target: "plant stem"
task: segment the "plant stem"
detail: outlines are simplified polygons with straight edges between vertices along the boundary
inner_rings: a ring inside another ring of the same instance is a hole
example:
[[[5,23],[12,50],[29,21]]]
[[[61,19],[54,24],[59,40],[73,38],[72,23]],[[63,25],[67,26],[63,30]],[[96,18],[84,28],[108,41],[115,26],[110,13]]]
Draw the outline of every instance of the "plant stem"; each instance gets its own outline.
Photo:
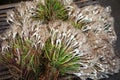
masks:
[[[54,76],[54,79],[52,80],[57,80],[58,79],[59,71],[60,70],[57,70]]]

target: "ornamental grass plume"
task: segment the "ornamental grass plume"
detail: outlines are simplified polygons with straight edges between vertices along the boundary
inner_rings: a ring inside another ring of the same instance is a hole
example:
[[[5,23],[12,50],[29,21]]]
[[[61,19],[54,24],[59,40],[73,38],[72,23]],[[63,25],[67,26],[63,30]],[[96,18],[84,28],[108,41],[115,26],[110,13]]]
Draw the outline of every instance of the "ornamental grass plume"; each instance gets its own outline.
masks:
[[[77,49],[79,45],[77,43],[75,39],[76,34],[72,34],[66,31],[60,31],[60,32],[52,27],[49,38],[46,40],[42,48],[41,44],[43,44],[44,43],[40,43],[38,44],[37,42],[40,42],[41,38],[36,42],[36,41],[39,36],[40,35],[35,35],[34,37],[35,30],[33,34],[29,34],[30,36],[26,37],[24,34],[24,32],[21,36],[18,34],[16,34],[14,38],[12,34],[11,35],[6,41],[7,42],[9,42],[6,47],[2,46],[3,47],[4,47],[2,52],[1,53],[1,58],[0,56],[1,63],[8,67],[9,71],[15,80],[16,79],[20,79],[27,80],[31,79],[34,80],[38,79],[43,80],[47,80],[45,79],[51,80],[51,79],[55,80],[57,79],[59,75],[63,75],[75,72],[79,69],[79,66],[84,65],[79,62],[81,53],[79,53],[78,49]],[[31,77],[31,75],[34,75],[34,77]],[[66,26],[67,28],[67,24],[65,22]],[[62,27],[65,25],[61,25]],[[15,70],[17,71],[12,71]],[[50,24],[49,26],[51,26]],[[68,26],[69,28],[69,25]]]
[[[24,80],[28,80],[32,79],[33,80],[38,79],[40,68],[40,59],[42,59],[40,55],[41,55],[41,45],[39,45],[40,39],[37,37],[40,37],[35,35],[34,36],[35,32],[33,33],[26,36],[28,37],[26,37],[23,32],[23,35],[19,35],[18,33],[15,35],[14,36],[12,32],[11,34],[7,39],[2,42],[6,43],[4,42],[10,42],[6,44],[8,46],[3,45],[2,48],[2,50],[0,58],[0,63],[7,67],[10,70],[8,71],[13,78],[13,79],[17,80],[21,79]],[[6,75],[7,78],[10,75]],[[31,75],[34,75],[34,77],[31,77]]]
[[[108,74],[112,74],[118,72],[120,68],[120,60],[115,54],[113,46],[117,38],[113,26],[114,21],[112,17],[110,15],[111,11],[110,7],[108,7],[104,8],[99,5],[100,4],[83,6],[79,8],[73,1],[74,0],[32,0],[34,1],[29,1],[20,3],[13,11],[9,11],[8,14],[8,20],[7,20],[10,25],[10,29],[6,31],[4,35],[2,35],[2,38],[3,42],[1,45],[2,49],[0,59],[0,63],[1,63],[6,66],[9,70],[14,79],[31,80],[58,80],[61,78],[60,76],[71,74],[75,75],[79,77],[83,80],[85,80],[88,78],[94,79],[109,78]],[[84,2],[86,1],[84,1],[80,1],[76,3]],[[90,0],[91,4],[95,2]],[[3,44],[5,43],[6,45]]]
[[[35,47],[40,45],[34,45],[30,39],[25,39],[22,35],[22,37],[18,35],[16,35],[15,38],[12,38],[12,36],[5,41],[10,43],[7,44],[8,46],[4,48],[4,52],[3,50],[0,55],[1,55],[0,58],[0,63],[7,67],[10,70],[7,72],[11,72],[10,73],[13,78],[13,79],[17,80],[21,79],[24,80],[28,80],[32,79],[33,80],[38,79],[40,68],[39,66],[41,65],[40,63],[41,51],[41,50],[38,46],[37,48]],[[31,76],[33,75],[34,77]]]
[[[45,43],[44,48],[43,46],[42,52],[43,52],[45,57],[48,61],[48,65],[50,69],[48,70],[50,71],[49,76],[53,76],[49,78],[51,79],[49,80],[53,79],[51,80],[57,80],[58,78],[58,76],[72,73],[77,71],[82,64],[81,65],[79,61],[80,59],[79,55],[80,56],[77,48],[78,44],[75,43],[77,43],[75,39],[74,38],[75,35],[73,35],[69,33],[63,32],[64,33],[57,31],[59,30],[56,30],[52,29],[51,31],[51,35],[47,40]]]
[[[56,0],[44,0],[44,2],[39,2],[37,6],[37,9],[35,10],[35,14],[33,18],[35,19],[42,20],[44,22],[48,23],[50,21],[57,20],[58,19],[63,20],[67,20],[68,18],[67,10],[65,9],[64,4],[63,5],[60,1]]]

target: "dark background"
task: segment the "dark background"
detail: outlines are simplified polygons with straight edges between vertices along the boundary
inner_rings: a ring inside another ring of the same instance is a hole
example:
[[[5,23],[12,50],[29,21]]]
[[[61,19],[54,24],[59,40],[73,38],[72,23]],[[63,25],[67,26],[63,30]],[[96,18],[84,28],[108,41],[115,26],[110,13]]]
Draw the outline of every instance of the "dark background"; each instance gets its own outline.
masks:
[[[19,2],[22,1],[31,1],[29,0],[0,0],[0,5],[6,4]]]
[[[115,49],[114,47],[117,56],[120,57],[120,0],[99,0],[101,5],[101,6],[106,7],[107,6],[111,6],[112,10],[112,13],[111,14],[114,18],[115,22],[114,27],[115,25],[115,31],[118,37],[118,38],[115,44]],[[0,0],[0,5],[11,3],[14,3],[22,1],[27,1],[25,0]],[[113,75],[109,75],[111,76],[107,79],[100,79],[103,80],[120,80],[120,72]],[[31,0],[27,0],[29,1]],[[88,80],[90,80],[89,78]]]

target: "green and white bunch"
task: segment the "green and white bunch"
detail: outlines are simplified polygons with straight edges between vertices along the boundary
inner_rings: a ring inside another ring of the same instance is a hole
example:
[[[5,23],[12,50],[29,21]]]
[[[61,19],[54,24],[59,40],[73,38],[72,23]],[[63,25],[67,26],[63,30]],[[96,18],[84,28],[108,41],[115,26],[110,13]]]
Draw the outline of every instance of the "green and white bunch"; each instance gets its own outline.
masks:
[[[20,3],[14,11],[10,11],[8,14],[8,21],[11,25],[11,29],[7,31],[4,40],[2,44],[2,50],[1,55],[2,55],[1,59],[3,64],[4,63],[7,67],[8,64],[16,66],[20,71],[20,72],[17,72],[22,76],[18,79],[24,78],[24,80],[29,80],[30,77],[33,80],[46,80],[44,79],[51,80],[55,80],[59,79],[59,76],[69,74],[73,74],[79,77],[83,80],[88,79],[86,78],[98,79],[106,77],[108,77],[107,74],[111,74],[116,73],[119,71],[120,67],[120,59],[115,55],[113,47],[114,43],[116,40],[116,35],[114,31],[113,24],[113,19],[110,15],[110,7],[103,8],[103,7],[98,4],[94,5],[91,5],[83,6],[80,8],[72,1],[74,0],[35,0],[33,1],[29,1]],[[34,75],[35,77],[34,79],[29,76]],[[23,74],[24,72],[25,70],[28,74]],[[80,0],[82,1],[77,2],[77,4],[84,1]],[[8,66],[8,67],[11,71],[11,67]],[[10,73],[14,76],[17,76],[12,73]],[[20,64],[19,61],[23,61]],[[6,43],[6,45],[3,44]],[[21,66],[24,65],[24,67]],[[23,73],[21,73],[22,70]],[[95,1],[91,2],[92,3]],[[9,61],[10,58],[10,63]],[[14,65],[13,63],[14,60]]]
[[[80,57],[82,54],[78,49],[79,45],[75,37],[76,34],[71,34],[68,30],[68,32],[61,31],[54,29],[51,30],[51,35],[47,40],[44,47],[43,46],[43,51],[46,58],[47,60],[48,58],[49,66],[51,67],[50,72],[51,70],[52,74],[56,74],[58,77],[58,74],[63,75],[67,73],[68,74],[72,74],[78,70],[80,66],[82,66],[85,64],[81,64],[80,61]]]
[[[11,73],[5,76],[7,77],[3,77],[0,79],[4,79],[3,80],[7,78],[9,76],[13,77],[12,78],[12,79],[19,80],[19,79],[26,80],[30,80],[30,79],[34,80],[40,78],[38,77],[39,75],[40,68],[41,62],[40,64],[41,50],[40,45],[36,44],[32,44],[34,43],[28,38],[27,40],[24,36],[19,36],[19,34],[17,34],[13,39],[12,35],[10,39],[9,37],[6,41],[5,39],[4,42],[8,42],[8,44],[5,44],[8,46],[2,46],[2,48],[4,47],[3,51],[1,53],[0,60],[0,64],[3,64],[3,66],[7,67],[9,71],[7,72]],[[32,77],[33,76],[35,77]]]

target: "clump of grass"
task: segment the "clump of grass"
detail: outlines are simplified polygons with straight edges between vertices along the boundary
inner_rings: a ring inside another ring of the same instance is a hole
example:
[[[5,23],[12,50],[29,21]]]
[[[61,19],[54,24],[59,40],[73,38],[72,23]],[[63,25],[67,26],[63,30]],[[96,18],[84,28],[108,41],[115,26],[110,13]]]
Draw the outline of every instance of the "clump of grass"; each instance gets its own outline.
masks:
[[[35,12],[35,14],[34,18],[37,19],[45,21],[43,22],[53,21],[57,19],[63,20],[67,20],[68,18],[68,13],[64,6],[60,1],[56,0],[44,0],[44,4],[40,3],[38,3],[37,8]]]
[[[5,51],[1,53],[0,56],[0,63],[8,67],[10,72],[14,79],[19,80],[19,79],[26,80],[34,80],[38,79],[40,69],[39,65],[40,67],[40,63],[41,51],[39,49],[35,49],[31,41],[28,39],[21,38],[18,34],[15,38],[15,39],[10,38],[7,40],[9,43],[7,49],[3,50]],[[35,77],[32,77],[33,76]]]
[[[10,37],[10,38],[6,40],[10,43],[8,43],[8,47],[6,47],[0,55],[0,63],[8,67],[9,70],[14,79],[19,80],[19,79],[22,80],[57,80],[59,75],[62,75],[73,71],[77,71],[80,65],[79,62],[80,58],[78,54],[75,54],[71,52],[74,50],[72,47],[66,45],[70,45],[66,43],[69,43],[64,41],[66,40],[61,39],[61,43],[56,42],[58,41],[57,37],[58,33],[52,33],[50,37],[48,38],[43,47],[44,48],[38,48],[40,47],[39,45],[41,44],[36,44],[32,42],[29,38],[25,38],[22,36],[16,35],[16,37],[14,38]]]
[[[47,40],[43,49],[42,52],[44,52],[45,58],[49,59],[48,60],[48,64],[49,62],[50,69],[54,77],[54,79],[52,77],[52,80],[56,80],[55,79],[59,76],[57,75],[64,74],[71,72],[76,71],[78,70],[80,66],[79,62],[80,58],[78,54],[70,53],[75,49],[71,48],[73,47],[67,46],[69,44],[65,43],[65,41],[61,39],[60,43],[57,43],[57,41],[58,41],[56,36],[58,35],[54,35],[54,37],[47,38],[49,39]]]

